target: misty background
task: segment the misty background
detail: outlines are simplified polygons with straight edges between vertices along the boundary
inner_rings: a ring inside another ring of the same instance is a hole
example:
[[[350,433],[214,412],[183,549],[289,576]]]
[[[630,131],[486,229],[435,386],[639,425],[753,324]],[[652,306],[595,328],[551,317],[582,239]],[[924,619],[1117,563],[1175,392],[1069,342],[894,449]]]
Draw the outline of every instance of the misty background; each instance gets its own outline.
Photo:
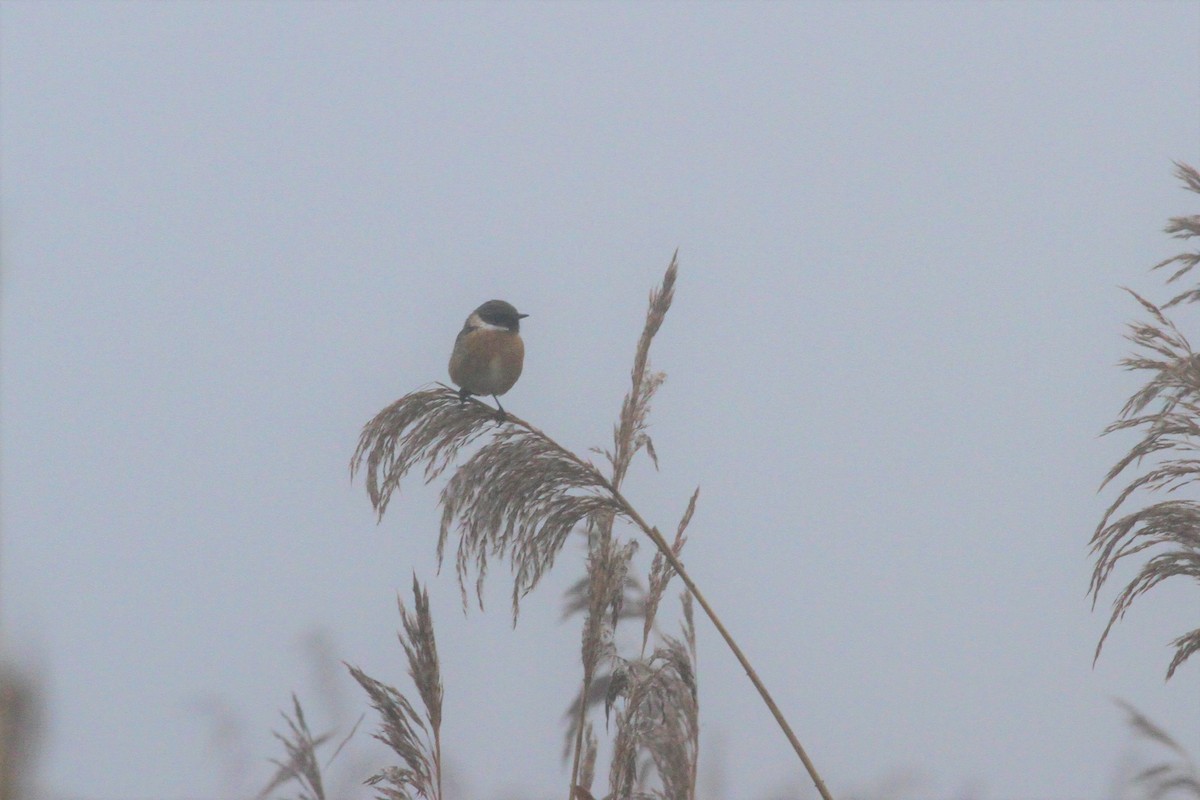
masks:
[[[443,741],[457,797],[551,797],[563,794],[562,714],[578,685],[578,624],[559,622],[563,592],[582,572],[582,548],[571,544],[511,629],[505,568],[491,570],[487,611],[463,613],[452,569],[436,575],[437,485],[406,484],[380,525],[347,468],[361,425],[403,393],[446,377],[448,352],[465,316],[484,299],[505,298],[525,313],[526,370],[504,405],[576,451],[609,444],[649,291],[679,248],[680,285],[651,360],[668,374],[651,423],[661,471],[636,461],[625,492],[651,522],[672,530],[696,485],[702,489],[684,560],[762,675],[835,795],[1065,799],[1105,797],[1142,758],[1112,697],[1127,699],[1200,755],[1200,664],[1188,663],[1165,684],[1170,639],[1197,626],[1197,587],[1168,582],[1135,605],[1091,667],[1108,608],[1090,609],[1088,539],[1115,492],[1095,489],[1136,436],[1097,438],[1141,379],[1118,370],[1124,324],[1140,312],[1121,285],[1162,301],[1171,294],[1147,268],[1181,249],[1160,228],[1197,205],[1172,176],[1172,160],[1196,162],[1200,131],[1200,3],[681,3],[0,3],[0,132],[2,300],[0,624],[6,656],[38,677],[46,714],[37,779],[45,797],[87,800],[215,798],[255,790],[271,775],[280,712],[298,691],[314,728],[347,731],[367,705],[338,660],[407,687],[394,597],[417,576],[429,582],[447,693]],[[698,619],[702,790],[733,799],[813,795],[793,754],[707,620]],[[369,714],[356,738],[369,756],[357,779],[391,760],[368,744]]]

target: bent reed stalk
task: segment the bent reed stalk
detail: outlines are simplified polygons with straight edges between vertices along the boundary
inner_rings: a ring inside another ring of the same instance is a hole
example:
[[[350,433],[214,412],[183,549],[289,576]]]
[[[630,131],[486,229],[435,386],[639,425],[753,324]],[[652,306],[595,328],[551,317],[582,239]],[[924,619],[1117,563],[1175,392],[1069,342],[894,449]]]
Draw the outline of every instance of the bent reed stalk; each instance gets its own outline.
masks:
[[[559,444],[527,421],[508,413],[506,422],[522,428],[539,438],[582,467],[591,471],[597,483],[607,490],[625,518],[650,539],[678,575],[697,602],[714,625],[758,692],[801,761],[823,800],[834,800],[805,749],[750,661],[660,532],[646,521],[631,503],[594,466]],[[490,406],[472,398],[476,403],[490,411]]]

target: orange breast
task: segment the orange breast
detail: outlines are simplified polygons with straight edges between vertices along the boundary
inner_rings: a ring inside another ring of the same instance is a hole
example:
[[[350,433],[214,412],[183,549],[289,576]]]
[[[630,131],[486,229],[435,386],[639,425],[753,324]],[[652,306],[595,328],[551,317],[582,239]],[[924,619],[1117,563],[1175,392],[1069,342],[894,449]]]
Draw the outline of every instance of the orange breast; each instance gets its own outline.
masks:
[[[514,385],[522,372],[524,348],[519,334],[506,331],[479,329],[462,336],[457,340],[449,365],[450,377],[455,384],[473,394],[482,395],[503,395]]]

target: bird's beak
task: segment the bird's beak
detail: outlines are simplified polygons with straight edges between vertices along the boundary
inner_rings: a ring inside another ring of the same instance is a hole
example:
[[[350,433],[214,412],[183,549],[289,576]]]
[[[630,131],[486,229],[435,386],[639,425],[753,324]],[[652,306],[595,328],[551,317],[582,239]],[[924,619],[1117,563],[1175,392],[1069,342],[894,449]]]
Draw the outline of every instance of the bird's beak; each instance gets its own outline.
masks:
[[[522,319],[527,317],[530,315],[522,313],[518,313],[517,317],[519,318],[517,319]]]

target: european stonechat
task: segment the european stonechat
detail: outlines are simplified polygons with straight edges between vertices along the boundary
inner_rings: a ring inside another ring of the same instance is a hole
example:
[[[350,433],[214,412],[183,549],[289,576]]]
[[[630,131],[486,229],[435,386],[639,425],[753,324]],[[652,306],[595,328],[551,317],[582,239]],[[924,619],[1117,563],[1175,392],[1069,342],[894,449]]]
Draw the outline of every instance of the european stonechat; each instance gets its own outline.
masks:
[[[463,328],[457,336],[449,364],[449,373],[452,380],[459,388],[459,395],[463,400],[472,395],[491,395],[499,408],[500,420],[507,416],[498,398],[513,386],[522,372],[524,348],[519,332],[520,320],[529,315],[518,312],[510,303],[499,300],[490,300],[477,308],[466,320]]]

